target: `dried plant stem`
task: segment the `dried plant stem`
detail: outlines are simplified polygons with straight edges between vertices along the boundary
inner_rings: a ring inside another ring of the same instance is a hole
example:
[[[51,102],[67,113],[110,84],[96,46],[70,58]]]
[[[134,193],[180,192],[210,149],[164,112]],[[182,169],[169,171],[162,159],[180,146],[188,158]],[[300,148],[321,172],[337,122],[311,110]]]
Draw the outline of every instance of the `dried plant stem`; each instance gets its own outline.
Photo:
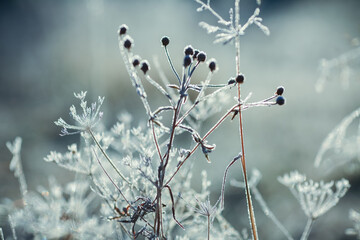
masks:
[[[210,216],[207,216],[207,223],[208,221],[207,230],[208,240],[210,240],[210,227],[211,225]]]
[[[301,240],[307,240],[311,230],[314,220],[313,218],[308,218],[305,228],[301,237]]]
[[[244,180],[245,186],[245,190],[247,202],[248,210],[250,221],[253,237],[254,240],[257,240],[258,238],[255,216],[252,203],[249,185],[248,184],[247,172],[246,170],[245,153],[244,140],[243,125],[241,108],[240,104],[238,108],[239,114],[239,127],[241,146],[242,158],[241,158]],[[237,75],[241,75],[240,66],[240,36],[235,37],[235,43],[236,55],[235,59],[236,63],[236,71]],[[235,27],[238,27],[240,22],[240,0],[236,0],[235,3]],[[240,102],[241,96],[241,88],[239,83],[238,85],[238,99]]]
[[[210,130],[206,133],[202,139],[204,141],[215,129],[219,127],[219,126],[230,114],[234,112],[234,110],[240,106],[240,104],[236,104],[227,111],[218,121],[214,126],[210,128]],[[182,161],[178,166],[174,173],[173,174],[165,184],[166,185],[168,185],[170,182],[175,176],[186,161],[195,151],[200,145],[200,143],[198,143]]]

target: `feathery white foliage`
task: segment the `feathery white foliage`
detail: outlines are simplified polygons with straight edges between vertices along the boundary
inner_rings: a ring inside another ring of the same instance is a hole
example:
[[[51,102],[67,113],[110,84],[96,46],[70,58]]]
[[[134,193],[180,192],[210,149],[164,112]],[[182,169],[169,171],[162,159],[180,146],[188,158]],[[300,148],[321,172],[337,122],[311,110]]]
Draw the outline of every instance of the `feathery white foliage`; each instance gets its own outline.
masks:
[[[321,59],[319,66],[320,76],[316,82],[315,87],[318,92],[323,92],[324,84],[331,79],[339,79],[344,87],[348,86],[350,78],[355,75],[357,69],[359,65],[360,55],[360,47],[356,47],[356,48],[344,53],[339,56],[332,59]]]
[[[38,187],[38,193],[34,192],[30,192],[26,195],[25,199],[27,203],[23,209],[15,212],[11,215],[16,226],[28,233],[34,234],[37,239],[56,239],[65,238],[86,239],[81,236],[87,236],[92,239],[106,238],[112,236],[112,227],[110,222],[102,221],[93,215],[98,204],[95,199],[95,194],[90,191],[88,183],[83,181],[70,182],[64,189],[59,185],[54,178],[49,178],[49,190],[42,187]]]
[[[349,212],[349,217],[350,219],[353,223],[353,227],[351,228],[346,229],[345,233],[348,235],[356,236],[358,240],[359,238],[360,240],[360,212],[354,211],[356,210],[351,209]]]
[[[221,43],[226,44],[232,41],[237,37],[245,34],[245,30],[251,25],[254,24],[258,26],[266,35],[270,34],[269,28],[262,24],[263,18],[259,17],[260,9],[256,8],[253,14],[249,18],[246,23],[242,25],[237,22],[240,18],[239,13],[235,11],[235,17],[233,9],[230,9],[229,14],[230,21],[225,21],[222,17],[211,8],[209,0],[205,3],[201,0],[194,0],[201,5],[197,10],[198,11],[208,10],[218,19],[218,23],[220,26],[211,25],[205,22],[200,22],[199,26],[205,29],[208,34],[219,32],[215,35],[216,41],[215,39],[214,43]],[[235,10],[239,4],[239,0],[235,0]],[[257,4],[260,5],[261,1],[257,0]]]
[[[20,151],[21,153],[22,138],[18,137],[16,137],[13,143],[9,142],[6,143],[7,148],[9,149],[13,156],[9,166],[10,170],[14,172],[14,176],[18,178],[20,186],[20,188],[22,196],[25,196],[27,192],[27,185],[24,174],[21,160]]]
[[[355,120],[359,120],[360,112],[360,107],[350,114],[343,119],[328,135],[323,142],[318,152],[314,163],[317,168],[321,165],[325,166],[331,170],[336,167],[350,161],[355,160],[360,161],[360,122],[359,124],[357,133],[354,137],[353,135],[348,136],[347,133],[350,126]]]
[[[319,217],[324,214],[338,203],[338,202],[345,194],[350,187],[348,180],[344,179],[335,182],[335,186],[336,190],[333,190],[334,181],[326,183],[322,181],[318,183],[311,180],[306,180],[305,176],[295,171],[290,173],[291,174],[286,174],[282,177],[278,177],[278,181],[288,187],[295,197],[299,202],[303,210],[309,219],[315,219]]]
[[[100,112],[100,108],[104,101],[104,97],[98,97],[98,101],[91,104],[91,108],[87,106],[87,101],[85,101],[86,94],[87,92],[82,91],[79,93],[74,93],[74,96],[80,100],[80,105],[82,109],[82,114],[79,115],[76,110],[76,108],[73,104],[70,108],[70,115],[78,124],[78,126],[68,124],[68,123],[61,118],[54,122],[58,126],[62,127],[61,133],[60,135],[62,136],[75,134],[86,131],[91,130],[101,119],[103,115],[103,112]],[[68,130],[74,130],[73,132],[69,132]]]

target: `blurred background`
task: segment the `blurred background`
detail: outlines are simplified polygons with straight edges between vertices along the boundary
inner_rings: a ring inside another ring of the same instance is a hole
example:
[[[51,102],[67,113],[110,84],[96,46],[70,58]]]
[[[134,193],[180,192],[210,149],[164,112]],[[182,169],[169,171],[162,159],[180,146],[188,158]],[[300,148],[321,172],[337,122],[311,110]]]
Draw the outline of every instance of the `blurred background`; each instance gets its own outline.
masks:
[[[72,174],[52,164],[44,162],[43,158],[52,150],[64,152],[70,143],[79,141],[78,136],[59,137],[60,129],[53,124],[60,116],[67,120],[70,105],[77,104],[72,93],[87,89],[90,102],[100,96],[106,96],[103,108],[105,125],[109,128],[116,122],[118,114],[125,111],[133,115],[135,125],[144,120],[145,112],[131,84],[118,50],[117,33],[119,25],[126,23],[135,42],[134,52],[153,63],[153,57],[157,56],[163,69],[170,80],[175,81],[160,43],[161,36],[168,35],[171,40],[169,49],[176,67],[180,70],[183,59],[183,48],[189,44],[207,53],[208,57],[216,58],[219,69],[213,79],[213,83],[226,83],[229,78],[235,76],[234,45],[213,45],[214,35],[209,35],[197,25],[200,20],[214,25],[217,21],[206,11],[197,14],[198,5],[195,1],[155,0],[124,1],[103,0],[56,1],[2,0],[0,7],[0,198],[18,199],[20,195],[17,181],[9,170],[11,155],[4,144],[20,135],[23,139],[22,159],[26,178],[30,189],[35,190],[38,185],[47,185],[48,175],[54,175],[63,183],[72,178]],[[277,181],[276,177],[296,169],[314,180],[348,178],[352,187],[344,199],[324,217],[316,221],[309,239],[349,239],[344,234],[344,230],[352,225],[347,215],[350,208],[360,209],[360,173],[358,165],[351,169],[342,167],[328,174],[314,167],[314,158],[325,137],[344,117],[360,106],[359,75],[355,74],[350,78],[349,87],[345,90],[336,76],[326,83],[322,93],[315,92],[315,84],[320,75],[318,67],[321,58],[331,59],[356,47],[360,33],[360,0],[302,0],[263,0],[260,15],[272,33],[267,37],[255,26],[251,26],[241,40],[241,67],[246,79],[242,89],[244,95],[253,92],[251,101],[257,101],[272,95],[279,85],[285,86],[286,105],[279,107],[251,109],[244,113],[245,144],[248,169],[258,168],[264,176],[259,188],[270,207],[296,239],[299,237],[305,225],[306,218],[290,191]],[[209,143],[217,143],[217,148],[211,155],[212,163],[208,165],[202,156],[194,158],[196,171],[206,169],[211,180],[214,199],[219,195],[223,171],[226,166],[239,151],[238,121],[228,121],[209,138]],[[248,226],[245,198],[242,190],[227,186],[227,195],[225,214],[231,223],[239,230]],[[283,236],[255,204],[260,235],[265,239],[279,239]],[[256,5],[254,0],[241,0],[241,24],[254,12]],[[233,0],[212,0],[212,5],[226,20]],[[242,179],[240,164],[230,170],[229,179]],[[155,107],[162,101],[152,89],[147,89]],[[193,81],[204,81],[202,77],[208,70],[204,64]],[[204,125],[203,133],[221,116],[217,115]],[[150,74],[155,79],[159,78],[156,68],[152,67]]]

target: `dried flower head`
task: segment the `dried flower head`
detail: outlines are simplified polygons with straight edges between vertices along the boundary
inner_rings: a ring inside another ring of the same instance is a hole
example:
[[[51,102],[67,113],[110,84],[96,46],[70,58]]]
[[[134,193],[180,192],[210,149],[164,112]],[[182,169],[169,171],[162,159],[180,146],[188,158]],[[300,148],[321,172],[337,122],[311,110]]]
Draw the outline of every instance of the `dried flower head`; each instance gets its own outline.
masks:
[[[293,172],[288,175],[287,174],[282,177],[279,177],[278,180],[283,184],[288,187],[297,199],[306,215],[311,219],[315,219],[326,213],[329,210],[337,204],[341,197],[343,197],[347,191],[350,187],[348,180],[342,179],[336,182],[335,185],[336,190],[333,191],[334,181],[326,183],[322,181],[318,183],[311,180],[306,180],[305,176],[300,174],[297,172]]]
[[[54,122],[58,126],[62,127],[60,135],[62,136],[76,134],[82,132],[91,130],[102,118],[104,112],[100,112],[100,108],[104,101],[104,97],[98,97],[98,102],[92,103],[91,107],[87,107],[87,101],[85,101],[86,93],[88,92],[82,92],[78,93],[74,93],[74,96],[80,100],[80,105],[83,111],[81,115],[78,114],[74,105],[70,106],[70,115],[80,126],[71,125],[66,122],[61,118]],[[69,132],[68,130],[74,130],[73,132]]]

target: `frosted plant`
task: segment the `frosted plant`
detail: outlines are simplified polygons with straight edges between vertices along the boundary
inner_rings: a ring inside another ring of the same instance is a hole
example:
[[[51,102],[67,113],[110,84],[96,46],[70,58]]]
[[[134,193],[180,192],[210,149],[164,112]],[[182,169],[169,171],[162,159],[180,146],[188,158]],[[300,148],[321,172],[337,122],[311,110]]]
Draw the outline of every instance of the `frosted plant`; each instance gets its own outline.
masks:
[[[200,22],[199,25],[205,29],[206,29],[208,33],[213,33],[220,32],[215,36],[216,40],[215,39],[214,43],[221,43],[226,44],[236,39],[235,38],[245,34],[245,31],[250,25],[255,24],[267,35],[271,34],[269,30],[265,25],[262,24],[262,19],[263,18],[259,17],[260,12],[260,8],[256,8],[253,14],[243,25],[239,24],[239,14],[235,11],[235,17],[233,9],[230,9],[229,14],[229,20],[225,20],[211,8],[210,4],[210,0],[207,0],[207,3],[205,3],[201,0],[194,0],[201,5],[197,10],[198,11],[209,10],[218,20],[219,26],[211,25],[205,22]],[[235,9],[239,8],[240,1],[236,0],[235,3]],[[257,3],[260,5],[260,2]]]
[[[80,105],[82,109],[82,114],[80,115],[78,114],[74,105],[70,106],[70,116],[79,124],[78,126],[69,124],[60,117],[54,124],[63,128],[60,135],[62,136],[76,134],[82,132],[86,132],[91,130],[101,119],[103,115],[103,112],[100,112],[100,108],[104,100],[104,97],[99,97],[97,102],[91,104],[91,108],[87,106],[87,102],[85,99],[87,92],[83,91],[79,93],[74,93],[74,96],[80,100]],[[70,132],[67,130],[74,130],[74,132]]]
[[[355,40],[357,46],[348,52],[344,53],[337,57],[332,59],[322,59],[319,64],[320,76],[315,85],[317,91],[319,92],[323,91],[324,85],[326,82],[334,78],[339,79],[344,87],[347,87],[350,79],[354,77],[359,65],[360,55],[359,39]]]
[[[219,26],[211,25],[205,22],[201,22],[198,24],[209,32],[207,33],[216,33],[214,43],[221,43],[226,44],[230,42],[235,42],[235,61],[236,77],[232,80],[238,83],[237,88],[237,99],[240,104],[246,102],[247,98],[243,101],[241,99],[241,85],[244,81],[244,77],[241,70],[240,59],[240,36],[244,35],[247,28],[254,23],[256,25],[267,35],[271,34],[269,30],[266,26],[262,24],[262,18],[259,17],[260,9],[257,7],[245,23],[241,24],[240,21],[240,0],[234,0],[235,6],[233,11],[232,7],[229,11],[229,20],[226,20],[210,7],[210,0],[205,3],[201,0],[195,0],[200,6],[196,11],[201,11],[205,10],[209,11],[212,15],[218,19]],[[248,184],[246,165],[245,156],[242,114],[242,108],[240,105],[234,114],[233,119],[237,113],[239,117],[239,131],[241,146],[241,161],[245,187],[245,193],[247,201],[248,211],[253,239],[258,239],[257,229],[250,191]],[[276,98],[276,103],[282,106],[285,102],[285,99],[281,96],[284,90],[284,87],[279,87],[274,98]],[[236,160],[233,160],[228,166],[226,171],[234,164]],[[260,5],[262,1],[258,0],[256,4]],[[263,103],[269,101],[264,99]]]
[[[69,182],[64,190],[53,178],[49,178],[49,190],[42,187],[38,187],[38,193],[32,192],[26,195],[25,200],[27,204],[24,208],[15,212],[11,215],[17,228],[22,228],[20,229],[37,237],[53,239],[66,238],[84,239],[93,238],[106,238],[112,236],[112,228],[111,223],[100,219],[93,215],[98,204],[96,204],[95,194],[90,191],[88,183],[84,181]]]
[[[332,170],[337,167],[344,164],[352,161],[359,162],[360,160],[360,123],[359,119],[360,113],[360,107],[350,114],[343,119],[328,135],[323,142],[318,152],[314,163],[316,167],[325,166],[328,170]],[[352,125],[355,125],[355,131],[351,131],[350,129]],[[355,135],[349,134],[349,132],[355,132]]]
[[[120,52],[132,84],[143,105],[146,115],[145,121],[136,126],[132,126],[128,116],[122,115],[110,130],[96,128],[100,122],[103,114],[99,109],[105,100],[102,96],[88,108],[85,91],[73,95],[79,100],[82,112],[78,113],[74,105],[70,107],[70,116],[75,120],[73,124],[60,118],[54,123],[62,128],[60,136],[79,134],[84,141],[70,145],[65,153],[52,152],[44,159],[76,173],[76,180],[64,189],[51,179],[49,191],[41,187],[38,193],[24,194],[23,198],[28,204],[22,209],[16,210],[10,215],[24,231],[42,238],[66,238],[97,239],[101,236],[113,239],[169,239],[181,235],[189,239],[203,239],[206,232],[209,239],[249,239],[247,232],[239,234],[222,215],[225,185],[225,180],[219,198],[213,206],[210,203],[209,181],[204,171],[202,189],[200,193],[195,191],[190,184],[193,162],[189,161],[196,151],[200,149],[204,159],[209,160],[216,143],[208,142],[208,138],[226,119],[239,117],[241,152],[226,168],[226,172],[237,161],[241,160],[244,178],[246,195],[253,238],[258,240],[254,214],[247,178],[244,150],[244,139],[242,125],[242,112],[253,107],[261,107],[285,104],[283,87],[278,87],[274,93],[270,92],[269,96],[260,101],[250,102],[251,93],[243,99],[240,94],[240,86],[244,83],[245,77],[240,71],[240,36],[244,34],[245,29],[252,24],[256,24],[267,34],[269,29],[262,25],[258,7],[245,24],[240,26],[239,1],[235,0],[235,11],[231,14],[229,23],[219,21],[229,29],[219,29],[218,41],[226,43],[234,40],[236,47],[236,75],[224,83],[216,84],[211,83],[218,69],[218,63],[204,52],[187,45],[182,54],[181,74],[179,74],[171,59],[169,51],[170,38],[165,36],[161,40],[165,55],[173,73],[173,78],[168,79],[164,74],[160,74],[161,82],[152,78],[150,63],[134,52],[134,39],[130,36],[126,25],[121,25],[118,32]],[[235,88],[238,93],[231,107],[202,135],[201,125],[207,118],[222,110],[222,105],[230,101],[229,92]],[[143,81],[146,81],[160,93],[167,101],[165,105],[154,108],[149,102]],[[17,149],[18,144],[10,144],[9,148],[14,154],[14,163],[22,172]],[[209,69],[208,74],[194,80],[194,72],[205,65]],[[194,141],[183,146],[177,141],[178,135],[187,135]],[[210,7],[210,1],[205,5],[199,1],[205,9],[218,16]],[[73,185],[79,185],[79,190],[73,190]],[[100,198],[102,205],[96,205]]]
[[[307,239],[311,229],[314,220],[323,215],[338,203],[338,202],[345,194],[350,187],[348,180],[344,179],[335,182],[336,191],[333,191],[334,181],[326,183],[322,181],[318,183],[311,180],[306,180],[305,176],[295,171],[278,178],[278,181],[288,187],[292,193],[299,202],[302,209],[308,218],[306,226],[301,239]]]
[[[350,219],[353,223],[353,227],[351,228],[346,229],[345,233],[348,235],[355,236],[358,238],[356,239],[360,239],[360,213],[352,209],[349,212],[349,217]]]

